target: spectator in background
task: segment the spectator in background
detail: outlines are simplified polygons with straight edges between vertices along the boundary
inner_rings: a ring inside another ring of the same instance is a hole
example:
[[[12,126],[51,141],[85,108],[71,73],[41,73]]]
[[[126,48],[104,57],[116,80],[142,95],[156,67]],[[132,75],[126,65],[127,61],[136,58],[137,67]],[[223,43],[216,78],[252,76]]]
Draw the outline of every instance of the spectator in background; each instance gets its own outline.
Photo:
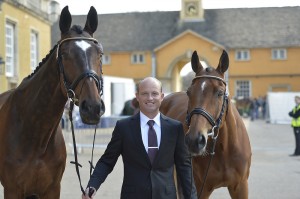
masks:
[[[134,99],[128,100],[125,102],[124,107],[121,113],[122,116],[127,115],[132,115],[136,114],[139,110],[139,104],[136,98],[132,98]]]
[[[295,137],[295,141],[296,145],[294,153],[289,156],[299,156],[300,154],[300,98],[299,96],[295,96],[295,101],[296,105],[290,113],[289,111],[289,116],[292,117],[292,121],[291,125],[293,128],[294,133]]]
[[[254,99],[251,99],[251,102],[249,108],[250,116],[252,122],[255,118],[256,120],[257,109],[258,109],[257,105],[257,101],[255,97]]]

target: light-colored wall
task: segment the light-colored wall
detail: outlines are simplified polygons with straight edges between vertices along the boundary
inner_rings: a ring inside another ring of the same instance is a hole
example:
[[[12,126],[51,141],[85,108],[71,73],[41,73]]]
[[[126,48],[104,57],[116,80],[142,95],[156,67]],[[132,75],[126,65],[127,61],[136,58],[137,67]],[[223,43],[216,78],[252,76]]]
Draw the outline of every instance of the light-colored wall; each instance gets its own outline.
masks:
[[[300,91],[300,48],[291,48],[287,48],[287,60],[273,60],[271,54],[271,49],[269,48],[250,49],[250,61],[235,61],[235,50],[230,50],[229,53],[230,64],[229,67],[229,88],[231,95],[235,95],[235,82],[238,80],[247,80],[251,82],[252,97],[265,96],[273,87],[273,91]]]
[[[268,91],[300,91],[300,48],[287,48],[287,60],[272,60],[271,53],[271,48],[266,48],[250,49],[250,61],[239,61],[235,60],[235,49],[226,49],[229,55],[229,68],[228,73],[229,81],[228,83],[230,95],[235,97],[235,82],[238,80],[246,80],[251,82],[251,97],[265,96]],[[194,50],[196,50],[201,60],[206,61],[210,66],[217,67],[222,51],[224,47],[198,35],[191,31],[187,31],[181,35],[159,46],[154,50],[156,59],[156,77],[162,81],[164,90],[167,93],[181,90],[179,73],[183,66],[190,61],[190,57]],[[103,70],[104,74],[108,75],[134,78],[135,81],[151,75],[152,55],[151,51],[146,52],[146,60],[145,64],[131,65],[131,52],[115,53],[111,53],[111,65],[104,65]]]
[[[15,44],[16,50],[16,57],[17,73],[18,85],[22,80],[23,78],[27,76],[31,73],[30,62],[30,34],[32,29],[38,33],[38,50],[39,48],[38,57],[39,62],[47,55],[51,48],[51,28],[50,23],[38,19],[32,15],[30,13],[13,6],[5,2],[2,5],[2,11],[0,11],[0,32],[2,36],[0,46],[0,55],[5,59],[5,25],[7,20],[9,20],[16,24],[15,28],[16,38]],[[2,93],[8,89],[8,82],[5,74],[0,75],[0,92]]]
[[[103,71],[104,75],[123,77],[138,79],[140,79],[147,76],[151,76],[152,68],[152,61],[151,56],[152,58],[152,52],[148,51],[143,53],[145,53],[145,63],[141,64],[132,64],[131,61],[131,52],[114,52],[110,53],[111,59],[111,63],[107,65],[103,65]]]

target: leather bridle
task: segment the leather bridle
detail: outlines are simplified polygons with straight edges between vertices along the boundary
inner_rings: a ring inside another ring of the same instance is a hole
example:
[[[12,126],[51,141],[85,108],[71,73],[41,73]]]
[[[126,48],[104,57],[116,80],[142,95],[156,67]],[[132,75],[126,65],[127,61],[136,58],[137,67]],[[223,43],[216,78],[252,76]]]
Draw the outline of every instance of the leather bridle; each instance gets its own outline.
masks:
[[[72,37],[74,38],[67,38],[60,41],[57,45],[56,53],[56,57],[59,67],[60,72],[63,77],[63,81],[65,89],[66,89],[68,98],[70,98],[72,101],[77,102],[78,100],[75,95],[75,91],[74,91],[81,80],[82,80],[89,77],[93,79],[95,81],[98,91],[101,96],[103,95],[103,78],[98,76],[98,74],[92,70],[89,70],[81,74],[71,83],[67,81],[66,76],[64,70],[64,66],[62,62],[62,56],[60,53],[60,47],[64,42],[72,40],[87,40],[92,41],[96,43],[98,43],[98,41],[96,39],[92,38],[76,37]],[[102,66],[100,66],[101,68],[101,74],[102,72]]]
[[[189,113],[187,110],[186,123],[189,128],[191,120],[191,119],[194,114],[196,114],[204,116],[212,126],[212,130],[211,134],[208,135],[211,136],[215,137],[214,134],[214,130],[218,129],[220,126],[221,125],[223,116],[225,112],[225,108],[228,107],[228,95],[226,91],[226,89],[223,95],[223,102],[221,110],[219,117],[215,120],[211,114],[207,111],[204,109],[200,107],[195,108]],[[221,81],[225,86],[226,88],[226,82],[221,78],[216,76],[208,75],[202,75],[200,76],[195,76],[193,80],[200,78],[206,78],[215,79]]]

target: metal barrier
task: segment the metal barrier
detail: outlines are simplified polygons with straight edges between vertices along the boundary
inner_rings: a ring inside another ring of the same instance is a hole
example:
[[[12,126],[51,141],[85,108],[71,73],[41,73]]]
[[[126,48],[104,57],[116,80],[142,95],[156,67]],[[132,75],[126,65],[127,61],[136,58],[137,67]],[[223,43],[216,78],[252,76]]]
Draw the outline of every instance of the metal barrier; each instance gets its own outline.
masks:
[[[91,149],[93,145],[93,140],[95,129],[95,125],[89,125],[83,124],[78,114],[77,113],[78,116],[73,117],[74,124],[74,128],[76,140],[77,151],[79,154],[82,153],[85,148]],[[95,149],[99,148],[100,149],[105,149],[107,145],[111,138],[113,130],[117,121],[128,116],[111,116],[107,117],[102,117],[98,125],[98,127],[96,132],[95,145],[94,144]],[[67,147],[67,151],[70,152],[74,153],[72,137],[72,133],[70,128],[70,124],[67,117],[64,118],[63,133]]]
[[[92,149],[93,143],[94,133],[95,129],[75,129],[75,133],[77,150],[78,154],[83,153],[85,148]],[[111,138],[113,128],[98,128],[96,132],[95,143],[94,147],[97,148],[101,149],[105,149],[107,145]],[[72,137],[72,132],[68,130],[63,130],[63,133],[66,144],[67,150],[67,152],[72,152],[70,153],[74,154],[73,144]]]

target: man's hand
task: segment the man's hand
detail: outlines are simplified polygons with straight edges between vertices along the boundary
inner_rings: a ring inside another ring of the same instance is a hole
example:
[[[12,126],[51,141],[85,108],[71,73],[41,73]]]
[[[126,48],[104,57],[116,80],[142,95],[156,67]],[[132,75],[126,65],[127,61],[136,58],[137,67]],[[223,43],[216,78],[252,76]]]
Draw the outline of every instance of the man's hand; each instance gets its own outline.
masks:
[[[83,196],[82,194],[82,199],[93,199],[93,197],[94,197],[96,193],[96,189],[93,187],[89,187],[85,190],[85,194]]]

